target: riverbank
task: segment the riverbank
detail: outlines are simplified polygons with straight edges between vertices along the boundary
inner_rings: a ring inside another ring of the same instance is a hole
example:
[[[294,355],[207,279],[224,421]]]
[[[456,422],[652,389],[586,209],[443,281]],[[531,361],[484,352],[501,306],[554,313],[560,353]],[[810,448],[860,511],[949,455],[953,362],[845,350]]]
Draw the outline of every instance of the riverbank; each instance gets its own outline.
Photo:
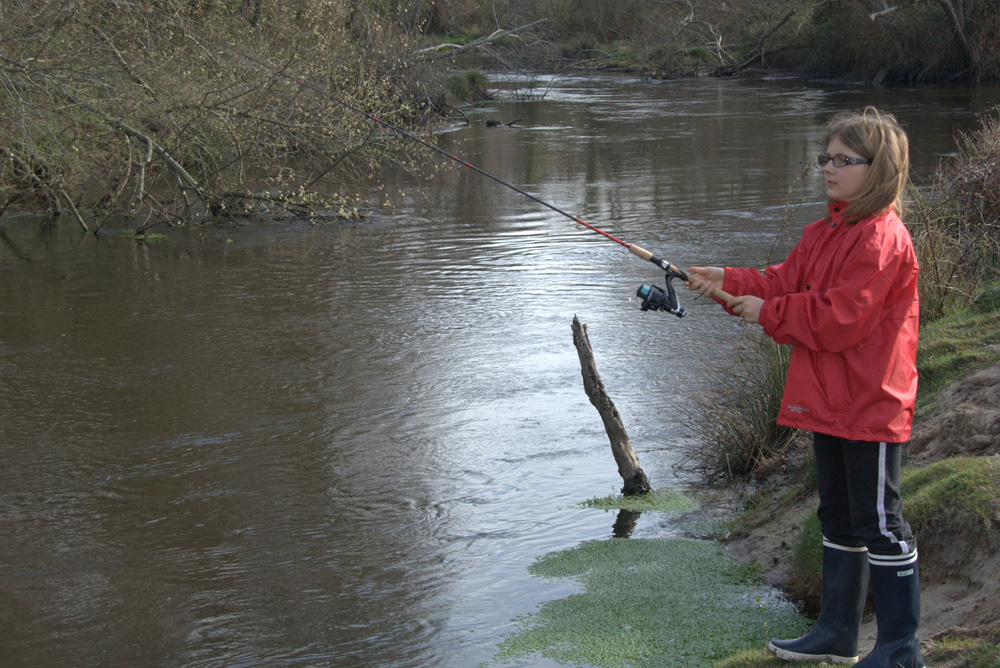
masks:
[[[655,78],[675,78],[699,72],[722,76],[739,75],[751,68],[789,68],[806,75],[821,77],[853,77],[876,86],[951,83],[958,81],[996,81],[1000,73],[1000,53],[993,44],[1000,15],[993,3],[978,1],[964,4],[956,11],[949,0],[919,5],[896,6],[873,12],[869,2],[817,3],[796,1],[741,3],[724,2],[686,3],[650,3],[643,0],[627,0],[611,5],[593,0],[552,0],[497,12],[496,3],[468,2],[462,11],[440,12],[424,25],[429,33],[440,33],[438,50],[455,52],[508,22],[535,26],[531,35],[497,44],[503,63],[519,61],[533,64],[525,69],[557,67],[642,71]],[[498,52],[491,50],[485,57],[496,58]],[[884,48],[869,49],[874,42]]]
[[[971,646],[985,652],[1000,645],[1000,581],[995,576],[1000,567],[1000,504],[994,488],[993,523],[977,540],[970,540],[969,527],[960,521],[932,524],[919,533],[921,562],[922,639],[926,653],[935,657],[934,666],[996,666],[1000,657],[993,655],[993,663],[973,664],[966,661],[954,645]],[[803,528],[815,511],[815,494],[802,485],[809,449],[808,439],[802,436],[786,460],[761,471],[754,483],[754,498],[781,499],[769,504],[767,512],[746,515],[742,530],[724,540],[727,550],[739,563],[757,563],[766,582],[793,591],[803,587],[793,562]],[[1000,361],[944,388],[937,395],[937,408],[916,421],[908,452],[910,471],[960,457],[977,457],[994,464],[1000,456]],[[862,625],[862,652],[874,644],[876,629],[874,615],[867,615]],[[904,477],[904,506],[907,489]]]

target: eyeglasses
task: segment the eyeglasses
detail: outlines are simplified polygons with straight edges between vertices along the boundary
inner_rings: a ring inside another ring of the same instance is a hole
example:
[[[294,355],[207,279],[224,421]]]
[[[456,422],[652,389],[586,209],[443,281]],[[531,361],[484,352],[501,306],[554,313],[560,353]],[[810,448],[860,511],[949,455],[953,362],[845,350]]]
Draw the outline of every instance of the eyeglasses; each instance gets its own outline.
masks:
[[[822,154],[817,157],[817,163],[820,168],[825,167],[829,162],[833,162],[834,167],[841,168],[849,165],[866,164],[870,164],[870,160],[861,158],[851,157],[841,155],[831,156],[828,154]]]

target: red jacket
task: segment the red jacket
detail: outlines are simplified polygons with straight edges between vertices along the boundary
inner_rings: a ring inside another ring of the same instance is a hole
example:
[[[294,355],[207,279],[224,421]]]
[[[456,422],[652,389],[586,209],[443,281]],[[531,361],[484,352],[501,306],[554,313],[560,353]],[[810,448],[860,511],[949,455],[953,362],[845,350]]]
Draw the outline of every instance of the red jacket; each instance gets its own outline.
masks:
[[[900,443],[909,439],[917,386],[916,358],[919,312],[917,285],[918,264],[909,233],[895,211],[889,210],[853,224],[844,224],[841,203],[830,204],[832,220],[819,220],[804,227],[802,237],[783,263],[767,268],[763,274],[753,269],[726,268],[723,290],[737,296],[749,294],[765,299],[758,319],[765,332],[777,342],[794,346],[777,423],[853,440]]]

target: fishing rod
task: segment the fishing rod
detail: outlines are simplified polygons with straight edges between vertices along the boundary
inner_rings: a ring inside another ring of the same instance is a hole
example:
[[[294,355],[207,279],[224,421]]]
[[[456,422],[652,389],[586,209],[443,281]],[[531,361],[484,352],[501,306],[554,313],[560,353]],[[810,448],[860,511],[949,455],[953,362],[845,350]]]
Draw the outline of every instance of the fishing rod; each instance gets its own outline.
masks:
[[[543,199],[493,174],[398,126],[388,122],[305,80],[276,67],[238,48],[207,36],[174,17],[165,15],[149,6],[135,5],[148,12],[163,17],[203,40],[220,46],[277,77],[288,80],[336,103],[348,110],[390,131],[415,142],[520,194],[628,249],[630,253],[653,264],[665,272],[665,287],[644,284],[637,289],[636,294],[641,300],[641,310],[665,311],[683,318],[687,311],[682,308],[672,283],[675,277],[686,282],[690,280],[688,274],[674,265],[635,244],[626,242]],[[731,299],[730,295],[718,288],[713,288],[709,294],[724,301]],[[110,0],[115,4],[133,4]]]

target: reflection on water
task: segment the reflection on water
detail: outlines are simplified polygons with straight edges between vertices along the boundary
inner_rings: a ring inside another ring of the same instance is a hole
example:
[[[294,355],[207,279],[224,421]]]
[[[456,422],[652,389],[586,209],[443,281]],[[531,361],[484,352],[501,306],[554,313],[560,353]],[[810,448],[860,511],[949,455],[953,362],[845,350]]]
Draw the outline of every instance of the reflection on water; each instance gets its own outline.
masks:
[[[0,219],[0,533],[0,650],[6,666],[200,666],[274,665],[467,667],[489,658],[514,617],[568,591],[568,585],[540,585],[525,570],[537,556],[624,531],[640,537],[671,531],[653,512],[627,518],[574,506],[621,487],[601,422],[584,394],[570,327],[574,314],[587,324],[599,368],[653,486],[678,485],[676,444],[688,437],[680,416],[688,391],[698,383],[698,360],[724,352],[719,335],[735,327],[710,303],[685,299],[686,319],[640,312],[629,300],[637,286],[663,277],[610,241],[464,168],[451,167],[423,185],[392,174],[390,191],[401,191],[394,212],[357,223],[175,231],[165,243],[145,246],[111,238],[82,237],[71,223],[48,227],[30,219]],[[793,81],[646,81],[604,76],[559,78],[544,101],[499,103],[483,116],[522,120],[513,127],[488,128],[481,122],[442,135],[445,148],[616,235],[679,263],[756,263],[767,259],[790,202],[799,207],[777,255],[822,208],[819,173],[793,178],[820,150],[819,127],[835,109],[877,103],[897,113],[910,128],[918,174],[926,175],[952,146],[953,129],[975,127],[975,113],[997,102],[997,89],[877,90],[812,86]]]
[[[615,538],[627,538],[631,536],[635,529],[641,515],[641,511],[637,511],[621,509],[618,513],[614,524],[612,528],[612,533]]]

